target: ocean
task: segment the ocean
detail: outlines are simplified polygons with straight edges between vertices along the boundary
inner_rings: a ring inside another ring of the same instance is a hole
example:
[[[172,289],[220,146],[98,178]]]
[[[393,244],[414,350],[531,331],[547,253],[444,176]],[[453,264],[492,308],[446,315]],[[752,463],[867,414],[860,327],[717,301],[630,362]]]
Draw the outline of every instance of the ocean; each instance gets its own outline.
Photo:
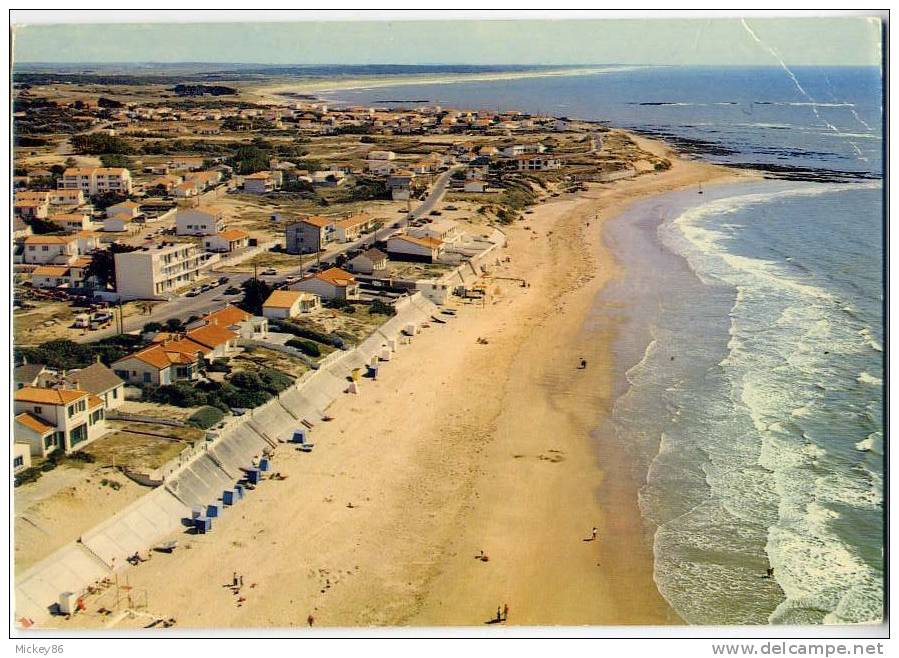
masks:
[[[605,238],[627,265],[627,273],[600,292],[594,313],[619,322],[613,354],[621,382],[610,420],[596,431],[628,454],[640,487],[639,504],[654,552],[654,576],[660,592],[685,621],[692,624],[789,624],[878,622],[884,617],[883,524],[884,436],[882,103],[880,70],[867,68],[649,68],[595,75],[347,90],[324,95],[338,101],[376,105],[387,99],[427,99],[447,107],[512,109],[599,121],[666,138],[693,157],[766,171],[778,178],[681,192],[639,202],[607,224]]]

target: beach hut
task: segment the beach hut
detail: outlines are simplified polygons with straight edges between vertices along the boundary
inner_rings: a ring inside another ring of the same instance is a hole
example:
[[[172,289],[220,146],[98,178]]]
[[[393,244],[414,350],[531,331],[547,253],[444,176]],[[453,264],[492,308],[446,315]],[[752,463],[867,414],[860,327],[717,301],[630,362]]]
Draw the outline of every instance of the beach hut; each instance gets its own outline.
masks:
[[[358,394],[359,392],[359,385],[357,381],[352,381],[346,390],[347,393],[354,394]]]
[[[193,506],[192,509],[191,513],[191,517],[192,519],[196,519],[202,516],[204,511],[202,507],[198,506]]]
[[[351,373],[351,379],[354,381],[359,381],[363,375],[363,369],[361,368],[354,368]]]
[[[219,517],[222,508],[216,503],[207,505],[206,516],[209,518],[215,518]]]
[[[384,347],[381,351],[380,358],[383,361],[390,361],[391,357],[391,353],[389,349],[389,348]]]
[[[270,462],[267,457],[263,457],[259,462],[259,470],[262,472],[267,472],[270,467]]]
[[[371,379],[375,380],[377,379],[378,371],[378,366],[376,365],[372,365],[374,366],[369,366],[369,374],[371,378]]]
[[[194,519],[194,528],[195,532],[200,534],[204,534],[211,531],[211,519],[205,516],[201,516]]]
[[[222,497],[222,501],[224,506],[229,506],[234,505],[237,501],[237,495],[235,490],[224,490]]]
[[[235,487],[234,491],[236,495],[236,500],[244,499],[246,494],[246,489],[242,484],[238,483]]]
[[[413,323],[407,323],[403,329],[403,333],[408,336],[414,336],[417,332],[417,326]]]
[[[304,444],[307,438],[305,429],[295,429],[293,435],[291,439],[291,443],[295,443]]]
[[[249,483],[254,485],[259,483],[261,478],[261,474],[260,469],[255,467],[246,470],[247,480]]]
[[[388,339],[387,344],[388,350],[389,348],[391,352],[396,352],[397,350],[397,341],[394,339]]]

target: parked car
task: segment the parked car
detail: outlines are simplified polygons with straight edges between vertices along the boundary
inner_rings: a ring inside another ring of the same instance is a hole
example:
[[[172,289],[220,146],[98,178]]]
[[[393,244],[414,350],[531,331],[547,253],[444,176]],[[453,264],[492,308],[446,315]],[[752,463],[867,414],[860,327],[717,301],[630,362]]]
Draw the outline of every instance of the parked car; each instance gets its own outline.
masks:
[[[231,286],[225,290],[223,294],[228,295],[236,295],[241,294],[241,290],[240,289],[233,286]]]
[[[444,210],[451,211],[455,211],[459,209],[456,206],[452,205],[448,205],[446,206],[445,206]]]
[[[273,268],[268,268],[262,272],[262,275],[267,276],[273,276],[277,275],[277,271]]]
[[[429,214],[429,215],[434,216],[438,216],[442,215],[442,212],[437,210],[432,210]]]
[[[221,285],[226,284],[229,282],[229,277],[223,276],[218,279],[218,283]]]

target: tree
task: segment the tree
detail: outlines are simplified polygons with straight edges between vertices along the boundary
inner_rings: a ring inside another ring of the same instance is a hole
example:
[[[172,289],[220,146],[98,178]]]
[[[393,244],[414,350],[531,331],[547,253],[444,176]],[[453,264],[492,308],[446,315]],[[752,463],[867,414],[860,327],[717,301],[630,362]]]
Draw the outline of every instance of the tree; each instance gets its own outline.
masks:
[[[61,233],[65,232],[60,226],[50,221],[41,218],[33,217],[25,222],[31,227],[34,234],[39,235]]]
[[[117,242],[113,242],[108,249],[95,252],[90,263],[86,268],[85,273],[88,278],[95,277],[100,285],[101,288],[105,288],[110,285],[114,288],[116,284],[114,255],[118,253],[127,253],[137,250],[137,247]]]
[[[105,192],[105,193],[93,195],[91,198],[91,202],[94,207],[98,209],[104,210],[109,207],[127,200],[129,198],[122,194],[111,192]]]
[[[112,153],[114,154],[102,154],[99,158],[103,167],[118,167],[129,168],[131,165],[130,159],[124,155]]]
[[[255,315],[262,315],[262,304],[267,300],[273,290],[268,284],[255,278],[251,278],[240,284],[244,291],[244,296],[239,306],[246,311]]]
[[[163,327],[163,325],[157,322],[149,322],[144,325],[142,329],[142,333],[154,333],[160,331]]]
[[[83,133],[75,135],[71,138],[72,147],[79,153],[86,154],[130,154],[134,153],[134,149],[129,142],[121,138],[101,133]]]

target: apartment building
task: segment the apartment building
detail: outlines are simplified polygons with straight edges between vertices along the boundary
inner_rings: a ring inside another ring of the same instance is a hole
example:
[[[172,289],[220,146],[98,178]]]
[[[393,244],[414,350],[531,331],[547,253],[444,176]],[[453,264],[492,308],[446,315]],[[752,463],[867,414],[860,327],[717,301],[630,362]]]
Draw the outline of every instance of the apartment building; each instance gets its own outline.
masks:
[[[166,298],[182,287],[189,285],[201,277],[206,269],[210,266],[213,256],[204,252],[192,243],[183,243],[169,244],[164,243],[140,249],[132,252],[115,254],[115,263],[117,292],[123,300],[138,299],[162,299]]]
[[[319,216],[310,216],[285,227],[286,251],[293,254],[316,253],[335,240],[337,236],[336,219]]]
[[[68,190],[79,190],[86,195],[91,195],[109,193],[130,194],[132,190],[132,184],[130,172],[127,168],[87,167],[67,168],[57,182],[58,189]]]

